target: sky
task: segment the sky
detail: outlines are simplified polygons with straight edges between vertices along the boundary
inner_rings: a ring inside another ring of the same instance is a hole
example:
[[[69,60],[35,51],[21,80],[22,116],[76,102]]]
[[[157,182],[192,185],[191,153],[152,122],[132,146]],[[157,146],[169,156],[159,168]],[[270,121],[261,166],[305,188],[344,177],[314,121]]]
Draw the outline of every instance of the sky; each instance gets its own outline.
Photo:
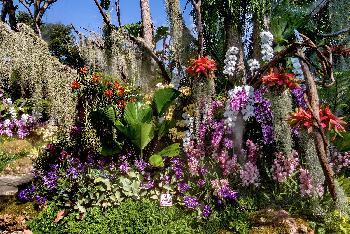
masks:
[[[43,18],[44,22],[53,23],[73,24],[76,28],[79,31],[87,33],[90,31],[99,33],[102,23],[102,18],[93,0],[58,0],[45,14]],[[141,20],[140,13],[140,5],[139,0],[120,0],[121,14],[121,18],[122,24],[137,22]],[[153,22],[155,26],[167,25],[167,16],[166,14],[164,0],[150,0],[151,13]],[[113,22],[116,23],[116,17],[114,1],[111,0],[112,7],[111,11]],[[188,6],[185,15],[186,23],[190,25],[192,24],[189,14],[189,10],[190,6]],[[183,10],[187,1],[185,0],[181,0]],[[26,10],[18,3],[20,10]]]

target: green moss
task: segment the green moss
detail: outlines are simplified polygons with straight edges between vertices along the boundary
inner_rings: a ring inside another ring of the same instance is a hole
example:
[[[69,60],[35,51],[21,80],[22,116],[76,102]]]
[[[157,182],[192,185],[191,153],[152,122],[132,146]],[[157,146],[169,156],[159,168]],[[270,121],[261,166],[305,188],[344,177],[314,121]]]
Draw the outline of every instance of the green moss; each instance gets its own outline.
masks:
[[[0,215],[2,215],[6,214],[18,216],[22,215],[28,218],[32,218],[36,217],[39,213],[40,212],[37,205],[33,202],[24,203],[20,203],[15,196],[0,196]]]

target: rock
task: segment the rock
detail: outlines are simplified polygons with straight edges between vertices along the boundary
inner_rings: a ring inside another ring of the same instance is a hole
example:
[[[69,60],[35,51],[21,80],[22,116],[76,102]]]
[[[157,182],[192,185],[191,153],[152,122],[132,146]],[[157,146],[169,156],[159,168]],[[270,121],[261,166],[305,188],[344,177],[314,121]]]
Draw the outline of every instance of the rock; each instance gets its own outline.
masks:
[[[0,187],[3,186],[13,186],[17,187],[18,186],[29,182],[33,179],[33,175],[31,174],[26,174],[28,175],[18,176],[1,176],[0,179]]]
[[[13,161],[8,164],[1,174],[2,175],[21,175],[30,174],[33,169],[33,160],[29,157],[24,157]]]
[[[25,223],[26,223],[26,220],[24,216],[17,216],[6,214],[2,215],[0,215],[0,231],[4,232],[7,231],[13,232],[16,231],[22,231],[26,229],[27,227]]]
[[[302,219],[298,218],[294,218],[290,216],[288,212],[284,210],[278,210],[267,209],[260,211],[256,212],[252,217],[253,228],[251,234],[266,233],[272,234],[275,233],[282,233],[280,232],[291,234],[314,234],[314,231],[308,226],[307,222]]]
[[[15,195],[18,191],[18,188],[15,186],[0,186],[0,196],[11,196]]]

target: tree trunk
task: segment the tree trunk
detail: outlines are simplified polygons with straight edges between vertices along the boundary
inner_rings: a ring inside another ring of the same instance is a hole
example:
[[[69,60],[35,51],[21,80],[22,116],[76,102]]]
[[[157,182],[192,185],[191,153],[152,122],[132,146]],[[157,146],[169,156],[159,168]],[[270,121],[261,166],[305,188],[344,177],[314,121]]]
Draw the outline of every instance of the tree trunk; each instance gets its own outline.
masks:
[[[315,121],[319,127],[314,129],[312,133],[315,143],[317,154],[322,167],[323,173],[324,173],[327,186],[334,201],[338,200],[337,199],[337,195],[335,182],[334,177],[334,173],[328,161],[328,150],[327,143],[323,129],[320,126],[320,117],[319,113],[320,109],[319,104],[319,99],[318,95],[317,88],[314,78],[307,64],[302,60],[300,60],[301,65],[304,75],[307,88],[306,92],[307,94],[313,116],[315,119]],[[298,51],[298,55],[302,57],[306,57],[304,53],[300,48]]]
[[[153,39],[153,29],[150,9],[149,0],[140,0],[141,11],[142,25],[142,35],[145,42],[146,46],[152,49],[154,48]],[[152,60],[145,50],[144,50],[142,61],[142,65],[143,79],[141,83],[142,83],[142,89],[147,92],[151,90],[155,85],[155,81],[154,64]]]

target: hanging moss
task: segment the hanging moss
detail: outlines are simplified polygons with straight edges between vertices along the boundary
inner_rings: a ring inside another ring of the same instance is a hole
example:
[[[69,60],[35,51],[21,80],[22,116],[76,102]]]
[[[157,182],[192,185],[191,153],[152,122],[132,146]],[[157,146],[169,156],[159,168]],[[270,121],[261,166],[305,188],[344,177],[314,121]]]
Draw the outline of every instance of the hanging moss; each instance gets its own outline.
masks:
[[[28,97],[38,99],[46,99],[51,102],[49,116],[51,121],[63,127],[68,128],[73,122],[75,114],[75,99],[71,92],[70,84],[76,77],[76,72],[72,70],[68,67],[61,64],[57,58],[51,56],[46,42],[39,38],[28,25],[18,24],[19,32],[11,31],[6,24],[0,23],[0,83],[3,89],[9,90],[13,92],[20,92],[20,96]],[[40,102],[35,102],[35,109],[39,110],[43,109]]]
[[[271,91],[270,98],[272,105],[272,110],[274,114],[273,121],[274,133],[274,137],[276,144],[276,148],[278,152],[282,152],[288,155],[292,152],[293,142],[292,143],[291,131],[289,125],[286,120],[287,120],[289,114],[292,110],[292,101],[289,89],[288,90],[272,92]]]

